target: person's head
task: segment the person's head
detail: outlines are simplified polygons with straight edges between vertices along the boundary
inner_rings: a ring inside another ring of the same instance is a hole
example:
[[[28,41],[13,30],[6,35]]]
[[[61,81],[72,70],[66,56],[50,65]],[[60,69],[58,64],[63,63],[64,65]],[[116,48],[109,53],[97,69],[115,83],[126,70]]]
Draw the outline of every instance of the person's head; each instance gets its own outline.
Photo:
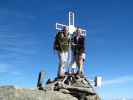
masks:
[[[76,35],[79,36],[82,34],[82,30],[79,28],[77,28],[76,31]]]
[[[65,35],[68,34],[68,28],[69,27],[65,26],[63,27],[63,31]]]

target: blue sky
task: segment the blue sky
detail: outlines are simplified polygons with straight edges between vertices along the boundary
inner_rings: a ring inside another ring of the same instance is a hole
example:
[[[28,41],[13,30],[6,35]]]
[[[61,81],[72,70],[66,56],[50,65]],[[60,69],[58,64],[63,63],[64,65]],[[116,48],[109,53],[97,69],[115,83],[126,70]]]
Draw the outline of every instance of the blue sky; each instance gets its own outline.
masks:
[[[133,28],[132,30],[133,22],[133,5],[132,7],[133,1],[131,0],[1,0],[0,3],[0,85],[13,84],[19,87],[35,87],[37,81],[38,73],[41,69],[45,69],[46,73],[46,80],[48,77],[53,78],[56,76],[58,63],[57,55],[53,51],[52,47],[53,45],[54,37],[57,31],[55,28],[55,23],[58,22],[65,24],[68,24],[68,11],[74,11],[76,15],[75,22],[76,26],[79,26],[87,30],[86,45],[86,50],[87,56],[85,64],[85,75],[92,79],[97,75],[103,76],[103,87],[96,89],[100,95],[107,100],[118,99],[125,97],[126,98],[133,98],[131,92],[133,89],[133,65],[132,61],[133,57]]]

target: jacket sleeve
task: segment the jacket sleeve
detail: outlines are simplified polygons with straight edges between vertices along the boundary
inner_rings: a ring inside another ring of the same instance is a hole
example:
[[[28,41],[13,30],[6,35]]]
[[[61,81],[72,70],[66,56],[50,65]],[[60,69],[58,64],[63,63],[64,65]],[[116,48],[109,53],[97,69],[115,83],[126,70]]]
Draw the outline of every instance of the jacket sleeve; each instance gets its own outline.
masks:
[[[58,50],[61,51],[63,50],[61,44],[61,32],[58,32],[55,38],[54,45],[54,49]],[[58,48],[59,49],[57,49],[57,48]]]

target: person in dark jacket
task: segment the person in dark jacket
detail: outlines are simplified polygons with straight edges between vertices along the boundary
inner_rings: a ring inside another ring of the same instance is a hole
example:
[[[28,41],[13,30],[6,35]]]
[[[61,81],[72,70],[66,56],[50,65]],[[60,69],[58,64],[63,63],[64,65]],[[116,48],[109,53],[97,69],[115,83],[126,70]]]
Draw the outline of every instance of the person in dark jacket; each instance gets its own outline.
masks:
[[[73,43],[74,43],[72,48],[75,58],[78,68],[78,72],[76,73],[81,74],[83,74],[83,66],[85,58],[85,39],[83,35],[82,34],[82,30],[79,28],[78,27],[75,33],[75,35],[73,39]]]
[[[68,32],[68,28],[66,27],[64,27],[62,31],[58,32],[55,38],[54,47],[54,48],[57,52],[59,57],[59,62],[58,73],[58,77],[64,77],[65,72],[64,68],[65,66],[68,62],[66,61],[68,61],[68,57],[69,45],[69,39],[68,34],[69,36]]]

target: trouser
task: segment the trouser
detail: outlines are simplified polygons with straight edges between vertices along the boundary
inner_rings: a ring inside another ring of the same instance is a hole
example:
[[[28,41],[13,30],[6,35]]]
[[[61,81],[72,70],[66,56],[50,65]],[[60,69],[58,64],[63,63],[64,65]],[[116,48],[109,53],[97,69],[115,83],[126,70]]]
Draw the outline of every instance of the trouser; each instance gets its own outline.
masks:
[[[68,52],[58,52],[59,60],[58,74],[59,77],[64,76],[65,72],[65,67],[68,63]]]

